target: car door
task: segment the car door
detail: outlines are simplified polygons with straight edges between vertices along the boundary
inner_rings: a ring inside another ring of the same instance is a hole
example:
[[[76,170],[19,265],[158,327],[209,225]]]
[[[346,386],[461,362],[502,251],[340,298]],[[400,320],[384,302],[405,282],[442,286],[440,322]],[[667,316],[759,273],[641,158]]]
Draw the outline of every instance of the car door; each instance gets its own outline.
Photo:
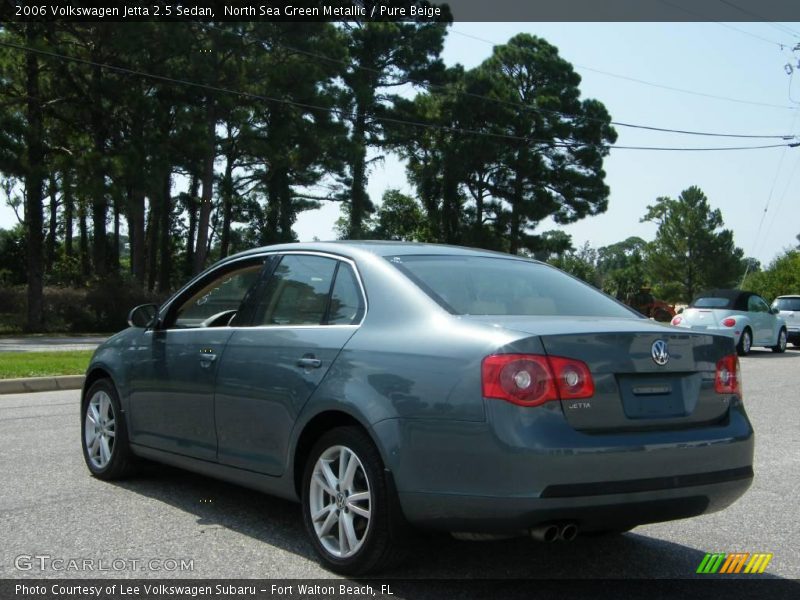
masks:
[[[336,257],[304,253],[290,253],[281,256],[278,265],[257,292],[250,327],[239,328],[233,333],[219,367],[215,401],[215,411],[220,463],[274,475],[281,475],[285,467],[290,433],[298,413],[322,380],[343,347],[356,330],[365,312],[366,303],[361,284],[353,263]]]
[[[145,333],[142,344],[129,354],[130,394],[128,422],[132,441],[138,444],[183,455],[216,461],[217,449],[213,399],[218,366],[244,300],[263,274],[268,258],[262,257],[244,259],[223,265],[194,282],[161,312],[159,327]]]
[[[763,299],[756,295],[753,295],[748,298],[748,316],[753,327],[753,341],[754,345],[766,345],[770,341],[772,330],[772,316],[769,312],[769,307]]]

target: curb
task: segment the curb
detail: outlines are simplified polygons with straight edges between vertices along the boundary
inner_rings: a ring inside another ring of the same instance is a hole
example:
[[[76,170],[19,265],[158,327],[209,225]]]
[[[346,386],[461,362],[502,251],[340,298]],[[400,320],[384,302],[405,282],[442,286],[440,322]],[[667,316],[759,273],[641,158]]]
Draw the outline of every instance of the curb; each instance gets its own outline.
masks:
[[[42,392],[64,390],[73,390],[82,388],[85,377],[84,375],[71,375],[69,376],[58,376],[26,378],[8,379],[0,380],[0,394],[16,394]]]

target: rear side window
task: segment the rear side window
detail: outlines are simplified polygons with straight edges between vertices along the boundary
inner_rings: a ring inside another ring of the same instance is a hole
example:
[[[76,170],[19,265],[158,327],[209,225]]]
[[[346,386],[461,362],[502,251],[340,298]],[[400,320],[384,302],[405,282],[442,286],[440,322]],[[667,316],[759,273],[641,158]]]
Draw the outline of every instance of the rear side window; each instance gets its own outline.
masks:
[[[357,323],[362,317],[364,310],[363,300],[358,283],[352,268],[344,263],[340,263],[336,274],[336,278],[333,288],[326,323],[332,325],[348,325]]]
[[[633,312],[592,287],[548,265],[521,260],[473,256],[427,255],[386,256],[388,261],[402,272],[449,312],[461,315],[580,316],[632,318]]]
[[[336,260],[318,256],[294,255],[286,255],[281,260],[270,278],[265,290],[255,311],[254,325],[318,325],[322,324],[327,308],[329,296],[337,264]]]
[[[769,308],[764,300],[757,296],[750,296],[748,300],[748,310],[752,312],[769,312]]]
[[[258,301],[254,311],[253,324],[257,326],[332,325],[350,325],[359,323],[365,313],[365,301],[353,269],[350,265],[336,259],[313,255],[292,254],[283,256],[261,291],[256,293]]]

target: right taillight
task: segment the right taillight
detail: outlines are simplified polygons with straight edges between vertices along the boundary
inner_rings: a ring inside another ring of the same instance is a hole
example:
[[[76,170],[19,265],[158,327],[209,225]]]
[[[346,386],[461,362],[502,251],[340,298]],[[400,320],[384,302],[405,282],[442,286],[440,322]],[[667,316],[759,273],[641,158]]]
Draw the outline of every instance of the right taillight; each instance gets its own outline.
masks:
[[[484,397],[504,400],[523,406],[538,406],[546,402],[562,399],[588,398],[594,394],[594,384],[588,366],[582,361],[560,357],[530,354],[500,354],[487,356],[482,362],[482,391]]]
[[[682,317],[678,316],[676,316],[672,319],[671,324],[676,326],[680,324],[682,321]]]
[[[737,394],[741,396],[741,381],[739,361],[737,355],[732,354],[722,358],[717,362],[716,367],[714,387],[716,392],[720,394]]]
[[[722,321],[722,325],[726,327],[733,327],[736,325],[736,321],[734,318],[728,317],[730,318],[727,318]]]
[[[585,398],[588,398],[594,395],[594,384],[591,374],[587,365],[581,361],[560,357],[549,357],[549,361],[555,376],[556,383],[560,397],[565,400]]]

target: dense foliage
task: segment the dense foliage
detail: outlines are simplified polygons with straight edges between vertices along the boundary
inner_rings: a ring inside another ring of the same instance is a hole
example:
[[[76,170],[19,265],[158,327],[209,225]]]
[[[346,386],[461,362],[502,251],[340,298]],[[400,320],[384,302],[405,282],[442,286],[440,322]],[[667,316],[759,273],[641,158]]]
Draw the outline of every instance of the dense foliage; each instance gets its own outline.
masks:
[[[542,223],[567,224],[606,211],[609,197],[602,163],[617,136],[603,103],[581,97],[579,75],[548,41],[526,34],[517,34],[474,69],[444,66],[441,56],[448,23],[113,23],[0,24],[0,199],[16,209],[20,225],[0,233],[0,285],[8,303],[0,311],[29,330],[117,328],[124,322],[124,311],[137,299],[162,297],[212,261],[252,246],[296,240],[293,226],[299,213],[333,201],[342,207],[336,229],[341,237],[443,242],[487,248],[548,260],[624,300],[648,280],[666,300],[685,300],[701,286],[732,285],[743,275],[742,254],[699,188],[689,188],[676,200],[660,197],[644,217],[660,225],[652,244],[635,237],[603,248],[573,248],[570,236],[557,229],[543,230]],[[389,152],[403,159],[413,192],[384,189],[382,199],[368,197],[369,171]]]
[[[516,253],[564,250],[562,238],[553,246],[535,229],[548,217],[565,224],[606,210],[608,193],[601,164],[616,136],[602,103],[580,97],[580,78],[551,44],[530,35],[517,35],[475,69],[445,68],[440,56],[448,22],[412,23],[244,23],[8,24],[0,26],[0,175],[7,201],[17,209],[23,228],[3,235],[2,282],[16,285],[24,272],[28,330],[43,328],[43,288],[48,285],[88,286],[94,281],[128,281],[142,291],[164,293],[212,261],[247,247],[296,239],[292,227],[299,213],[329,201],[341,203],[343,235],[350,238],[379,237],[471,244]],[[388,191],[381,211],[366,190],[371,169],[389,151],[405,159],[416,198]]]
[[[752,273],[748,275],[744,282],[744,288],[758,293],[769,301],[780,295],[795,294],[800,294],[800,250],[792,249],[775,258],[765,270]]]
[[[724,228],[720,209],[712,210],[707,198],[700,188],[692,186],[681,193],[677,199],[666,197],[658,198],[655,204],[647,207],[647,212],[642,221],[654,221],[658,226],[656,238],[648,247],[647,256],[648,272],[659,282],[666,300],[690,300],[699,292],[705,289],[734,287],[740,280],[743,273],[743,251],[735,246],[732,231]]]

